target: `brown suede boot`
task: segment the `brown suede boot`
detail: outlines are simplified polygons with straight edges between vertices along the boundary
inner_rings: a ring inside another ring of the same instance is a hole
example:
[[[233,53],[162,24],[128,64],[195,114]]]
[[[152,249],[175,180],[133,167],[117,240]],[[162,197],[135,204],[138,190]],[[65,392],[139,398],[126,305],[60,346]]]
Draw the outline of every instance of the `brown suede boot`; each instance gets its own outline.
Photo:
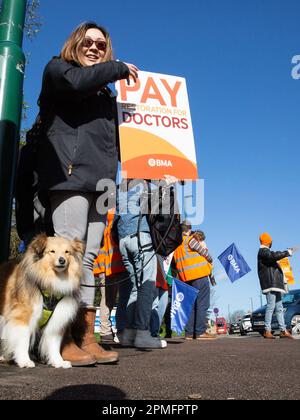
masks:
[[[290,335],[290,332],[286,330],[287,331],[282,331],[280,335],[280,338],[294,339],[292,335],[291,333]]]
[[[263,337],[266,339],[270,339],[274,340],[276,339],[271,332],[267,331],[265,331]]]
[[[73,367],[78,367],[93,366],[97,363],[94,357],[79,348],[75,343],[70,333],[70,329],[65,334],[62,344],[61,349],[61,354],[64,361],[70,361]]]
[[[72,327],[72,335],[74,338],[77,345],[83,350],[95,359],[98,364],[113,363],[118,361],[119,357],[117,352],[104,350],[97,342],[94,333],[94,326],[95,322],[96,310],[92,308],[81,308],[79,311],[78,316],[75,322]]]

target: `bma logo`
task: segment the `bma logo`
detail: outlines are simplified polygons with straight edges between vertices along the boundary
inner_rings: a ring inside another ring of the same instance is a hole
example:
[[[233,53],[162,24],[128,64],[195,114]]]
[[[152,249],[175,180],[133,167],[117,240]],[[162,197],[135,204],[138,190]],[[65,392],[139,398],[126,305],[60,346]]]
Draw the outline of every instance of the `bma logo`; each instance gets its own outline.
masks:
[[[153,159],[152,158],[148,160],[148,165],[151,167],[173,167],[173,165],[171,161],[169,160],[167,160]]]
[[[183,302],[184,298],[184,294],[180,292],[178,294],[177,292],[176,299],[178,302]]]
[[[180,293],[177,293],[174,303],[172,304],[171,313],[171,318],[174,318],[179,309],[180,309],[181,305],[185,298],[183,293],[179,292]]]
[[[228,260],[232,266],[234,270],[237,274],[240,272],[240,268],[237,263],[233,256],[231,254],[228,256]]]

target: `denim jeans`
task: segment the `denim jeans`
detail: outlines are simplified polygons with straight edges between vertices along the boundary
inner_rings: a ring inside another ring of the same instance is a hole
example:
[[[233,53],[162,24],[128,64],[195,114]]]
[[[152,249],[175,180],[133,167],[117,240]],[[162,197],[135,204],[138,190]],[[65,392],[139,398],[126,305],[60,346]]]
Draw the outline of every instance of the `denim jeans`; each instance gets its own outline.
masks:
[[[210,306],[210,282],[209,277],[204,277],[200,279],[187,282],[187,284],[199,290],[199,292],[192,311],[191,315],[187,324],[185,328],[186,335],[201,335],[205,333],[207,329],[207,313]]]
[[[149,330],[152,307],[156,288],[155,284],[157,273],[157,259],[154,255],[154,251],[150,234],[144,232],[140,232],[140,244],[142,248],[142,252],[140,251],[137,236],[128,236],[120,240],[120,250],[124,264],[131,278],[127,281],[121,284],[119,290],[119,299],[118,318],[126,318],[125,328],[130,329]]]
[[[156,288],[156,296],[153,302],[151,317],[150,327],[151,335],[155,337],[159,336],[160,329],[168,304],[168,291],[161,288]]]
[[[49,194],[55,236],[61,236],[67,239],[72,240],[76,238],[86,242],[86,248],[83,260],[83,275],[82,284],[90,286],[95,286],[95,281],[93,271],[94,261],[98,254],[105,227],[106,219],[106,215],[101,215],[97,212],[96,203],[98,195],[94,193],[83,193],[71,191],[54,191]],[[87,307],[94,307],[95,292],[95,288],[81,287],[81,300],[83,305]]]
[[[126,325],[126,313],[128,301],[128,285],[130,284],[131,280],[132,279],[129,279],[130,274],[126,271],[125,272],[118,274],[118,281],[117,279],[118,285],[119,295],[116,312],[116,328],[118,332],[122,332],[125,329]]]
[[[266,295],[267,302],[267,306],[265,318],[265,330],[269,332],[273,331],[272,330],[272,318],[273,316],[275,310],[280,330],[285,331],[286,330],[286,326],[284,316],[284,310],[282,300],[282,294],[278,292],[271,292]]]

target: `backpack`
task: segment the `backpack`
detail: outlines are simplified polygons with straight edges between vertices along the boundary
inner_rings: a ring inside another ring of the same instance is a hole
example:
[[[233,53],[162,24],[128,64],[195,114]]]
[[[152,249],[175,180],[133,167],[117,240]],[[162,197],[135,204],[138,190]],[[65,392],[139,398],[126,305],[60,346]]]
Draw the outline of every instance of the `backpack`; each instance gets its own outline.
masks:
[[[182,230],[176,197],[176,192],[174,187],[161,185],[156,189],[149,192],[148,184],[142,200],[140,219],[139,217],[138,234],[142,217],[142,215],[146,213],[153,245],[155,250],[158,255],[165,257],[171,254],[182,242]]]
[[[26,134],[26,144],[20,150],[17,168],[15,190],[16,214],[16,222],[18,234],[20,239],[28,241],[39,233],[44,232],[49,236],[54,236],[54,231],[51,214],[50,204],[48,200],[47,192],[38,191],[38,179],[36,170],[38,146],[44,135],[44,129],[40,115],[39,113],[32,127]]]

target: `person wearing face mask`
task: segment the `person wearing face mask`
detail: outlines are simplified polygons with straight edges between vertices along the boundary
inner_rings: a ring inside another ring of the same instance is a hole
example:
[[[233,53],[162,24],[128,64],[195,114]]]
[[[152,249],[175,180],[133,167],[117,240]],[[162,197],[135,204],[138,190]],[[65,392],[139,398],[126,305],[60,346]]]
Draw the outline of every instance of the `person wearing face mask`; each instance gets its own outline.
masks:
[[[273,241],[271,236],[267,233],[260,234],[260,241],[261,245],[258,254],[258,274],[260,281],[262,293],[266,295],[267,302],[267,306],[265,320],[265,328],[264,339],[275,339],[272,333],[272,318],[275,310],[280,329],[281,331],[280,338],[284,338],[293,339],[292,335],[287,331],[284,316],[284,310],[281,296],[287,293],[287,288],[284,279],[284,275],[278,263],[278,261],[291,256],[298,250],[295,248],[289,248],[288,250],[281,252],[279,251],[275,252],[271,251],[272,243]]]
[[[67,40],[59,56],[52,59],[45,67],[41,93],[39,98],[40,114],[44,134],[38,145],[37,158],[38,187],[43,196],[46,194],[50,207],[55,235],[72,239],[77,238],[86,241],[86,250],[83,262],[84,277],[82,281],[83,285],[93,287],[82,287],[79,315],[70,332],[66,334],[62,349],[62,357],[71,362],[73,366],[91,365],[97,363],[111,363],[118,361],[118,353],[110,351],[106,351],[98,345],[94,337],[94,328],[95,312],[94,303],[95,291],[94,287],[93,263],[97,255],[105,227],[106,215],[97,213],[96,202],[100,193],[97,193],[97,183],[103,179],[115,180],[118,166],[118,137],[116,100],[107,84],[131,77],[135,82],[138,76],[138,68],[134,65],[114,60],[112,50],[111,38],[104,28],[91,21],[80,25]]]

